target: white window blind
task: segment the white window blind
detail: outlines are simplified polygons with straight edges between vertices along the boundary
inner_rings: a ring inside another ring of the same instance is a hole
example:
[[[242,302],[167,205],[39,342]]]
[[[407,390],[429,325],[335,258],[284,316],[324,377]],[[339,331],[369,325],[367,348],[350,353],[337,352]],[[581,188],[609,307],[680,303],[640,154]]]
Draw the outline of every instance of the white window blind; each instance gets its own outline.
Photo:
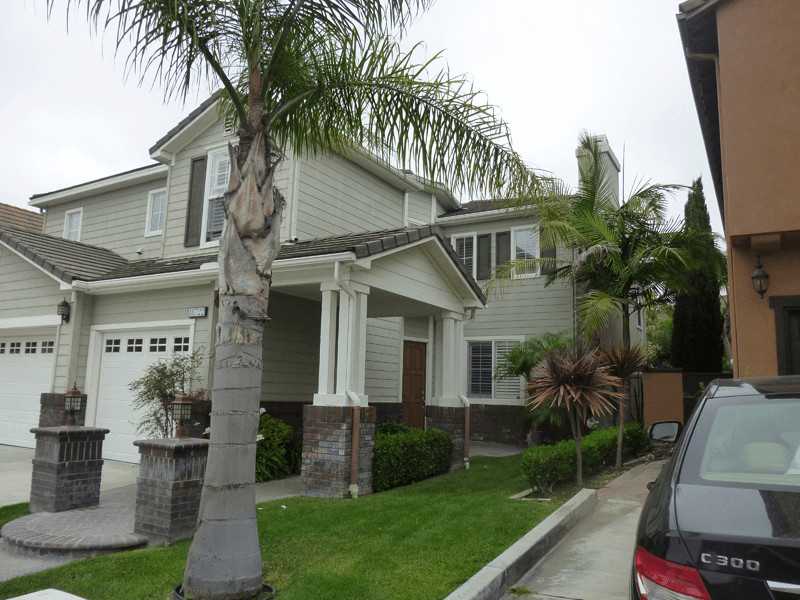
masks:
[[[148,216],[148,223],[147,234],[149,235],[161,233],[163,231],[166,195],[164,192],[151,193],[150,204],[150,210]]]
[[[519,399],[521,395],[520,377],[506,378],[495,381],[493,376],[496,370],[502,363],[502,356],[519,343],[515,341],[499,340],[493,341],[468,342],[468,395],[472,397],[478,397],[502,399]]]
[[[79,241],[80,235],[82,211],[81,210],[68,212],[66,214],[66,219],[64,236],[66,240]]]
[[[536,231],[526,229],[514,231],[514,259],[532,259],[539,258],[539,250],[538,235]],[[532,275],[537,274],[538,270],[535,266],[528,266],[527,268],[517,267],[516,272],[517,276]]]
[[[220,238],[224,222],[223,197],[228,188],[230,169],[230,160],[227,151],[212,155],[209,182],[208,207],[206,229],[206,241],[210,242]]]
[[[470,274],[475,275],[474,270],[474,237],[464,237],[462,238],[454,238],[454,247],[459,258],[465,266]]]

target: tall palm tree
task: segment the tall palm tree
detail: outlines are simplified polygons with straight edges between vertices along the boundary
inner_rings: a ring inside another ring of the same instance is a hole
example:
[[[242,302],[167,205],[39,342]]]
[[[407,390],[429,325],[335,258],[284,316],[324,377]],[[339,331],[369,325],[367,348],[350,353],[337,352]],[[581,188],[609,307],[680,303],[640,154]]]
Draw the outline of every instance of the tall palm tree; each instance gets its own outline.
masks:
[[[211,443],[198,527],[189,555],[183,586],[184,595],[203,600],[254,598],[261,590],[261,562],[255,522],[253,479],[262,367],[262,334],[267,315],[272,263],[279,251],[283,198],[273,187],[274,173],[288,151],[298,154],[343,153],[363,146],[387,163],[396,162],[456,191],[504,196],[535,185],[535,177],[511,148],[507,127],[465,77],[451,77],[445,69],[437,72],[438,56],[422,65],[398,49],[397,37],[413,18],[430,6],[433,0],[70,0],[65,5],[84,9],[91,25],[116,33],[118,49],[131,47],[126,64],[141,80],[152,74],[168,97],[182,97],[204,77],[221,93],[223,113],[238,127],[239,151],[229,147],[231,169],[229,186],[223,202],[226,219],[220,243],[220,315],[215,360]],[[58,0],[47,0],[49,15]]]
[[[530,379],[526,388],[530,395],[528,399],[529,405],[534,409],[547,403],[552,407],[565,406],[573,437],[576,443],[576,484],[582,486],[582,453],[581,446],[582,432],[581,427],[590,413],[597,415],[605,414],[611,411],[613,402],[622,397],[621,393],[606,388],[621,386],[621,380],[610,373],[598,350],[590,348],[582,338],[578,338],[572,348],[566,354],[558,350],[545,354],[543,361],[534,370],[536,376]]]

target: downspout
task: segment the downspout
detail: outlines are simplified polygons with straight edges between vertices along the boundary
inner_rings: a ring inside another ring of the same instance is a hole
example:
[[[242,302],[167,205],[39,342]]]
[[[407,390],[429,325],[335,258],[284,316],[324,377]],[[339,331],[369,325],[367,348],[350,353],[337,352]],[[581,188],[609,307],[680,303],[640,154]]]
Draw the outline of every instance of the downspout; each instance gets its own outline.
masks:
[[[471,406],[469,400],[460,391],[458,395],[465,409],[464,440],[464,465],[465,469],[470,469],[469,457],[469,453]],[[462,327],[470,324],[475,321],[476,309],[472,308],[470,313],[470,317],[462,322]],[[462,352],[459,348],[458,353]]]
[[[348,381],[345,386],[345,391],[347,396],[353,403],[353,427],[351,449],[351,460],[350,481],[349,490],[352,498],[356,499],[358,496],[358,474],[360,439],[360,424],[361,402],[360,397],[352,390]],[[334,265],[334,282],[340,290],[344,291],[347,295],[351,304],[351,310],[348,311],[348,335],[351,343],[355,328],[354,317],[356,296],[353,290],[342,282],[340,269],[341,261],[336,261]],[[349,344],[351,352],[352,354],[352,344]]]

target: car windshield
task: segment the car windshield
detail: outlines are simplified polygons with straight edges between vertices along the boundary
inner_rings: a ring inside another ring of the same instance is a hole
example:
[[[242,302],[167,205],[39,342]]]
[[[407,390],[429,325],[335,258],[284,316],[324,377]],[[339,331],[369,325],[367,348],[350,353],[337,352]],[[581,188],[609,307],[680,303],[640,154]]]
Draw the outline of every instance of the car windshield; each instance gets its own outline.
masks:
[[[747,487],[800,486],[800,398],[749,396],[736,398],[708,398],[689,441],[680,479],[683,483],[734,485],[739,484]]]

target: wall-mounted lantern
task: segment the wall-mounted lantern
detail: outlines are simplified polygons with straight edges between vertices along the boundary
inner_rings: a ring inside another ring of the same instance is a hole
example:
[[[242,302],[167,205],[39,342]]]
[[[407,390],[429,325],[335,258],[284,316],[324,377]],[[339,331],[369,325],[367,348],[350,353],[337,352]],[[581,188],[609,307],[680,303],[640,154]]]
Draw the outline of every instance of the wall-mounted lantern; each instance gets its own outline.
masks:
[[[70,304],[66,301],[65,297],[64,300],[58,304],[57,309],[57,316],[61,317],[62,323],[69,323],[71,310]]]
[[[72,389],[68,390],[65,396],[65,411],[67,414],[66,426],[75,426],[75,415],[82,409],[83,401],[83,394],[77,389],[75,381]]]
[[[760,260],[760,254],[757,258],[756,268],[751,277],[756,292],[759,293],[762,299],[767,291],[769,286],[769,274],[762,268],[763,266]]]
[[[184,423],[190,419],[193,402],[190,396],[182,393],[177,395],[171,405],[173,422],[174,420],[177,424],[175,435],[176,438],[187,438]]]

